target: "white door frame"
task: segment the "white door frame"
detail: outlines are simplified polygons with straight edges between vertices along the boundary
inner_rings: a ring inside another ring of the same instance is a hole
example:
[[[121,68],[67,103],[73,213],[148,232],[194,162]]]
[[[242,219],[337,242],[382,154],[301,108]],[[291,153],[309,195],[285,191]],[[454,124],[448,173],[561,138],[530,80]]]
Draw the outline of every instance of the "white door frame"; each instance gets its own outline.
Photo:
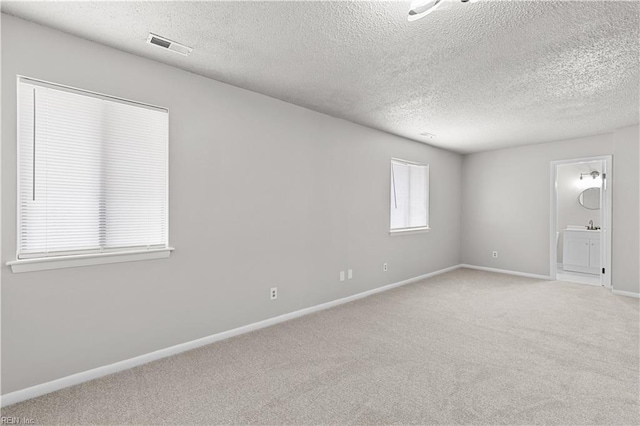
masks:
[[[608,289],[612,289],[611,274],[611,264],[612,242],[611,234],[612,202],[612,155],[605,155],[601,156],[577,158],[551,161],[550,166],[550,194],[551,198],[550,207],[550,277],[553,281],[557,279],[557,244],[556,240],[557,226],[557,166],[562,165],[596,161],[603,161],[603,179],[600,204],[601,204],[600,215],[601,225],[600,240],[601,254],[600,252],[601,267],[605,269],[605,274],[600,274],[602,286]]]

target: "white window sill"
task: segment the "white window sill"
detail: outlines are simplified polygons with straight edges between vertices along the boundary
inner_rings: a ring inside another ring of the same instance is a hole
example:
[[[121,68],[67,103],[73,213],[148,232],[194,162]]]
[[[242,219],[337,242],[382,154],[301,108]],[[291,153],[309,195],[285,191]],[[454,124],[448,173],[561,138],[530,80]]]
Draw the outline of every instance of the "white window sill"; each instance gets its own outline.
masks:
[[[91,265],[137,261],[164,258],[168,258],[171,252],[175,249],[170,247],[169,248],[103,253],[95,253],[89,254],[60,256],[44,258],[22,259],[7,262],[6,264],[12,268],[13,273],[17,273],[37,271],[85,266]]]
[[[413,234],[424,233],[429,232],[431,228],[429,227],[423,227],[419,228],[408,228],[404,229],[390,230],[389,234],[392,236],[402,235]]]

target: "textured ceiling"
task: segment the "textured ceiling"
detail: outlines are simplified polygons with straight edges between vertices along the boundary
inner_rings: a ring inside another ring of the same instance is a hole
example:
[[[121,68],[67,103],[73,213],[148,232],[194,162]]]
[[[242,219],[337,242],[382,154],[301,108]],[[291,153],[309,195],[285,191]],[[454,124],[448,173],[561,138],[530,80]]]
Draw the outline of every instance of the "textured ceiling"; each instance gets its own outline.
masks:
[[[460,152],[470,152],[603,133],[638,122],[640,73],[640,2],[588,1],[548,1],[522,2],[481,1],[474,3],[446,0],[444,7],[416,22],[406,21],[409,2],[88,2],[1,2],[4,12],[110,46],[357,123]],[[145,44],[149,31],[194,47],[192,55],[186,58]],[[419,135],[425,131],[437,135],[432,139]]]

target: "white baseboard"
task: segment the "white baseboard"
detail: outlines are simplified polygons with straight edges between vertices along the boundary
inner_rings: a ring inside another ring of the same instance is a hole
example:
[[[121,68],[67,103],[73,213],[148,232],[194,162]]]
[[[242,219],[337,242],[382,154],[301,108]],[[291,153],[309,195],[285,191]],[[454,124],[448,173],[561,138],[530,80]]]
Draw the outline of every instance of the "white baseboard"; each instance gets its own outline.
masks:
[[[640,298],[640,293],[637,293],[619,290],[612,289],[612,293],[616,295],[618,295],[635,298]]]
[[[4,407],[10,405],[111,374],[174,355],[219,341],[280,323],[372,295],[458,269],[462,265],[457,265],[405,280],[314,306],[295,311],[219,333],[152,352],[104,366],[82,372],[6,394],[1,396],[0,406]]]
[[[518,276],[537,279],[546,280],[552,279],[548,276],[541,275],[521,272],[494,268],[473,265],[467,264],[460,264],[459,267],[478,270],[498,273]]]

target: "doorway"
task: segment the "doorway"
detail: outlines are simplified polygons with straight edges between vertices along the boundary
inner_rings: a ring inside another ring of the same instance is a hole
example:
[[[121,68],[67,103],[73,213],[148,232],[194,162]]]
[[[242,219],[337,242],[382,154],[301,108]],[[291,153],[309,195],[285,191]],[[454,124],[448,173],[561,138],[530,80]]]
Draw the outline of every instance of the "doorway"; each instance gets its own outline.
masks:
[[[611,290],[611,170],[612,156],[603,156],[551,161],[550,266],[550,279],[555,280],[568,281],[583,284],[599,285]]]

